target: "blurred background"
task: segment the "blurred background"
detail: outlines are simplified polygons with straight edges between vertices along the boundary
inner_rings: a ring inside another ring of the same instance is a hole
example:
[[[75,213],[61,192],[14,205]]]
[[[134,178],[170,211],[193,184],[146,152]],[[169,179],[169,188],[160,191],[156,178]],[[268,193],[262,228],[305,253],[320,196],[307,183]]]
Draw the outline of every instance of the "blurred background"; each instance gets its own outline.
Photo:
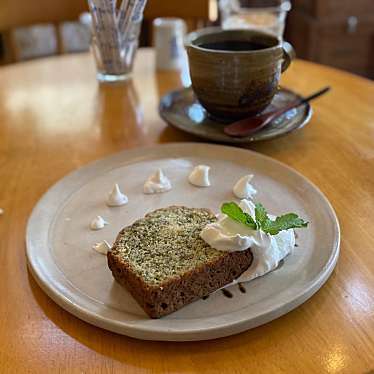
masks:
[[[373,79],[374,75],[374,0],[300,0],[284,1],[278,0],[195,0],[183,2],[172,0],[149,0],[146,8],[141,37],[141,46],[152,46],[152,21],[157,17],[179,17],[185,20],[189,31],[208,26],[223,24],[226,27],[245,27],[249,24],[255,27],[259,27],[273,17],[276,10],[282,9],[282,14],[276,17],[284,17],[285,27],[284,38],[293,44],[299,58],[339,68]],[[0,0],[0,64],[7,64],[59,54],[83,52],[89,51],[90,35],[89,16],[85,13],[88,9],[86,0],[61,0],[57,1],[43,0]],[[258,10],[257,14],[241,11],[248,8]],[[265,12],[264,9],[272,9],[273,13]]]

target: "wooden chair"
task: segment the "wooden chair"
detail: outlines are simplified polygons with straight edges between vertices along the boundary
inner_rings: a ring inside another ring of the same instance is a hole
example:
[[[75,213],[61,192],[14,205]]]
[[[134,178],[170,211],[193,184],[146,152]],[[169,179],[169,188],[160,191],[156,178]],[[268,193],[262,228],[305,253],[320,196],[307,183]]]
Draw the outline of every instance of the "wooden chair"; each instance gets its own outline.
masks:
[[[19,0],[0,0],[0,32],[3,36],[6,49],[4,61],[10,62],[16,60],[16,54],[12,47],[11,32],[14,28],[36,24],[43,24],[48,23],[57,26],[60,22],[76,20],[82,12],[87,11],[87,0],[35,0],[31,1]],[[152,20],[157,17],[179,17],[186,20],[189,30],[203,26],[217,18],[218,13],[217,0],[189,0],[182,5],[179,1],[173,0],[149,0],[145,12],[145,28],[149,35],[143,38],[149,45],[151,40],[150,33]]]
[[[3,36],[4,50],[4,55],[0,60],[4,63],[18,61],[18,56],[13,39],[13,30],[18,27],[24,27],[39,24],[43,25],[48,24],[55,28],[55,32],[57,43],[59,43],[57,29],[56,27],[60,22],[78,19],[79,15],[87,9],[87,4],[86,0],[61,0],[57,1],[45,0],[35,0],[31,1],[19,0],[0,0],[0,32]],[[61,51],[58,45],[57,52]]]

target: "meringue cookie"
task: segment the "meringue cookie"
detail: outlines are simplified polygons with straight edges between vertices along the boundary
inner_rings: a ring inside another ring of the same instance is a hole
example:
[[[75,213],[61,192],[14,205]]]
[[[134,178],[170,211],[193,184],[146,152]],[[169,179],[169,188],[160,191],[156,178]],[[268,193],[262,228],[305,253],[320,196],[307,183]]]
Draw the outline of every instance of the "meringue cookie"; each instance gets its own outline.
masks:
[[[151,175],[147,180],[144,185],[144,186],[143,190],[145,194],[153,194],[166,192],[171,190],[172,186],[170,181],[163,172],[162,169],[158,169],[155,174]]]
[[[103,242],[97,243],[92,247],[95,251],[103,255],[107,255],[107,254],[111,249],[111,247],[108,242],[104,240]]]
[[[252,199],[253,197],[257,192],[257,191],[250,183],[254,176],[252,175],[248,175],[243,177],[237,182],[233,188],[233,191],[234,195],[240,199]]]
[[[94,231],[97,231],[102,229],[106,226],[104,225],[108,225],[108,221],[107,223],[101,216],[97,216],[91,221],[90,225],[90,229]]]
[[[110,207],[117,207],[122,206],[128,203],[128,197],[120,191],[119,185],[117,184],[116,183],[112,191],[109,195],[107,201],[107,205]]]
[[[210,167],[205,165],[198,165],[200,166],[196,166],[189,176],[188,181],[193,185],[199,187],[208,187],[212,184],[210,182],[209,175]]]

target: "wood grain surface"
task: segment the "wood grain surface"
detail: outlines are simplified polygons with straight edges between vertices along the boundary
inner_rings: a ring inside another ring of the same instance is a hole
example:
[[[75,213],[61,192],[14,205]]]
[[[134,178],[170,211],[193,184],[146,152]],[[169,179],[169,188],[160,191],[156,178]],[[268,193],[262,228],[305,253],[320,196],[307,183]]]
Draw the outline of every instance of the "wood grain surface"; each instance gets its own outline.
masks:
[[[152,50],[144,50],[138,54],[134,83],[100,87],[96,82],[93,61],[89,55],[71,55],[18,64],[0,68],[0,207],[4,209],[0,222],[0,373],[201,373],[371,373],[374,368],[374,83],[333,69],[297,60],[283,78],[282,85],[306,95],[328,84],[333,87],[332,93],[314,103],[315,116],[307,127],[284,138],[248,146],[252,149],[278,159],[295,168],[315,183],[331,201],[340,220],[342,232],[341,256],[335,272],[325,286],[309,301],[291,313],[271,323],[239,335],[214,341],[177,344],[139,341],[104,331],[80,321],[54,304],[40,289],[27,271],[25,256],[25,227],[33,206],[49,187],[69,172],[91,161],[124,149],[157,143],[198,140],[166,126],[158,116],[157,107],[161,95],[182,85],[178,73],[154,73]]]

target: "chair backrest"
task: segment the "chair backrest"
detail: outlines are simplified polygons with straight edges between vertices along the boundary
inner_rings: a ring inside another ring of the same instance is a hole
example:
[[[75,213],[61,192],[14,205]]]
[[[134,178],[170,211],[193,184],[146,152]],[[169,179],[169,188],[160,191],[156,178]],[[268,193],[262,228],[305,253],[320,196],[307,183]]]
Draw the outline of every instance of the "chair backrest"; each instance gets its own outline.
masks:
[[[79,14],[87,10],[87,0],[28,0],[0,0],[0,32],[8,30],[15,27],[24,26],[41,23],[56,23],[69,20],[75,20],[78,18]]]
[[[29,1],[21,0],[0,0],[0,33],[3,34],[5,42],[12,51],[13,56],[8,58],[8,60],[17,59],[18,54],[12,44],[13,39],[9,37],[10,31],[18,27],[22,27],[37,24],[44,24],[48,23],[56,26],[58,24],[65,21],[77,20],[79,16],[82,12],[87,11],[87,0],[33,0]],[[145,28],[150,30],[150,24],[153,19],[157,17],[179,17],[186,20],[189,29],[194,29],[199,26],[203,26],[206,22],[214,20],[217,16],[217,0],[189,0],[181,6],[180,1],[174,0],[148,0],[147,6],[145,12],[145,21],[149,25]],[[145,39],[149,44],[151,39],[148,35]]]
[[[78,19],[79,15],[87,9],[87,0],[34,0],[30,1],[20,0],[0,0],[0,32],[3,36],[4,49],[2,59],[0,55],[0,62],[10,62],[29,58],[58,53],[59,49],[58,45],[59,37],[55,26],[61,22]],[[42,25],[38,28],[29,30],[35,35],[30,36],[31,42],[26,37],[28,32],[27,28],[24,28],[33,25]],[[26,47],[24,51],[20,51],[20,45],[24,44]],[[39,43],[33,43],[33,36],[35,41],[40,34]],[[17,27],[21,29],[18,33],[12,33]]]
[[[47,22],[52,23],[57,23],[63,21],[78,19],[79,14],[87,10],[87,0],[34,0],[30,1],[18,0],[0,0],[0,32],[15,27]],[[216,18],[217,0],[189,0],[181,5],[180,1],[172,0],[149,0],[145,12],[145,19],[152,19],[158,17],[180,17],[186,19],[200,19],[213,20]]]

